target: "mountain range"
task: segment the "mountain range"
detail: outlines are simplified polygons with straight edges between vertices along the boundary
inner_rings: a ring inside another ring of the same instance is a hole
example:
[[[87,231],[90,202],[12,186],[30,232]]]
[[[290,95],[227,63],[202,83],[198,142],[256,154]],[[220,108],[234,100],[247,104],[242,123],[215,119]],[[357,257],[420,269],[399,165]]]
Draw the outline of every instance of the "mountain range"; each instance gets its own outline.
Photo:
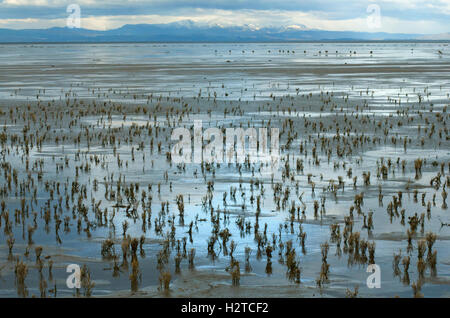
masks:
[[[450,40],[450,33],[435,35],[411,34],[376,32],[332,31],[309,29],[302,25],[295,25],[283,27],[268,27],[258,28],[247,25],[241,26],[200,25],[186,19],[185,21],[163,24],[128,24],[116,29],[103,31],[84,29],[72,29],[65,27],[56,27],[45,29],[24,29],[20,30],[8,29],[0,29],[0,43],[9,43],[32,42],[38,43],[49,42],[94,42],[98,43],[105,42],[285,42],[308,41],[343,41],[412,40]]]

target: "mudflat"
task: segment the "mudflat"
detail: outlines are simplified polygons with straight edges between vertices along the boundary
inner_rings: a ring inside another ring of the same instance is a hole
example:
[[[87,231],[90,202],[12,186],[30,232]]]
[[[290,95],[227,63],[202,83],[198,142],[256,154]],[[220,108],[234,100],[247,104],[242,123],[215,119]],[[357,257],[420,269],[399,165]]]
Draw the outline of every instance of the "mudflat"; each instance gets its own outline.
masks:
[[[24,296],[61,297],[86,296],[109,297],[357,297],[448,297],[450,278],[448,192],[450,169],[448,123],[450,57],[435,53],[449,45],[444,43],[377,43],[375,48],[366,43],[180,45],[176,44],[66,45],[4,45],[0,54],[0,146],[1,152],[0,295],[6,297]],[[175,128],[187,128],[194,142],[194,122],[201,121],[204,131],[208,128],[279,129],[280,164],[276,167],[259,162],[174,163]],[[81,289],[68,288],[66,267],[73,263],[81,268]],[[369,264],[380,267],[380,288],[368,288]]]

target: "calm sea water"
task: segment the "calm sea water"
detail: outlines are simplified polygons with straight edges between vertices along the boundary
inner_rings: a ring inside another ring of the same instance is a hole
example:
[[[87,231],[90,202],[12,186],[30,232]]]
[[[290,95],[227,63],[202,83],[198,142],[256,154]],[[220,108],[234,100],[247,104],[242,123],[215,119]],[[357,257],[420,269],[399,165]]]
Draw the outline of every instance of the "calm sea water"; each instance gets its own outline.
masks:
[[[38,92],[41,99],[53,99],[65,96],[62,92],[72,91],[80,97],[89,97],[85,88],[110,89],[119,89],[133,93],[190,96],[206,95],[216,93],[218,98],[235,100],[268,98],[271,94],[280,95],[302,92],[314,92],[322,90],[350,92],[371,89],[375,96],[384,97],[390,94],[391,89],[425,86],[432,92],[431,98],[445,97],[441,88],[449,86],[449,70],[450,54],[448,42],[430,43],[383,42],[363,43],[270,43],[158,44],[149,43],[145,44],[126,43],[122,44],[30,44],[0,45],[0,99],[35,99]],[[122,93],[119,99],[126,100]]]

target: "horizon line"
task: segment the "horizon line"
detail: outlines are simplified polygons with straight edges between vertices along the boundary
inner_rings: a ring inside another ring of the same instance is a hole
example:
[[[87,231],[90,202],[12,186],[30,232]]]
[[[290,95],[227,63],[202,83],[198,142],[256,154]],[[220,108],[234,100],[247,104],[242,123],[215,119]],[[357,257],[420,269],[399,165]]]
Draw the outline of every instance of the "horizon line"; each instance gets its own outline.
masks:
[[[179,23],[180,22],[190,21],[195,24],[196,22],[188,19],[179,21],[164,23],[125,23],[119,27],[101,30],[97,29],[92,29],[80,27],[81,28],[71,28],[66,25],[62,26],[57,26],[37,28],[14,28],[0,27],[0,30],[20,31],[37,30],[65,29],[74,31],[79,30],[83,30],[97,32],[106,32],[120,29],[126,26],[140,26],[138,25],[147,26],[168,26],[172,24],[178,24],[183,27],[187,26]],[[411,33],[397,32],[375,31],[366,31],[344,30],[330,30],[326,29],[310,28],[305,26],[307,29],[294,29],[295,31],[300,32],[314,31],[329,32],[344,32],[361,33],[374,34],[378,33],[383,34],[414,35],[435,35],[450,34],[450,31],[438,33]],[[219,27],[224,29],[228,28],[239,27],[243,28],[249,25],[236,25],[222,26],[218,24],[207,24],[209,25],[196,24],[197,28],[199,26],[205,28]],[[286,25],[284,26],[264,26],[257,28],[251,30],[253,31],[258,31],[264,29],[289,28],[290,25]]]
[[[390,40],[352,40],[347,39],[343,40],[313,40],[271,41],[69,41],[65,42],[59,41],[45,41],[8,42],[0,42],[0,45],[34,44],[240,44],[244,43],[253,44],[266,44],[270,43],[277,44],[314,43],[450,43],[450,39],[432,40],[411,39],[397,40],[394,39]]]

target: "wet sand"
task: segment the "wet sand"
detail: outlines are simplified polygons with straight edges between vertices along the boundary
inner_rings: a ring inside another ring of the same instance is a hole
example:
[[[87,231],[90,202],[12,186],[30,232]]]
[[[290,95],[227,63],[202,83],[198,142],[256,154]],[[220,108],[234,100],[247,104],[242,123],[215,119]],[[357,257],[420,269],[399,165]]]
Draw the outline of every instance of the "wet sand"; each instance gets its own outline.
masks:
[[[53,64],[0,65],[3,98],[0,102],[2,202],[0,233],[0,297],[13,297],[23,292],[15,272],[18,262],[24,262],[28,268],[25,283],[26,296],[70,297],[79,296],[65,285],[67,264],[87,265],[91,279],[84,280],[79,295],[104,297],[347,297],[357,285],[359,297],[413,297],[412,283],[422,283],[421,294],[432,297],[446,297],[450,283],[449,218],[444,198],[449,182],[448,96],[450,87],[445,76],[450,67],[449,60],[406,61],[402,64],[330,64],[325,66],[256,62],[218,61],[214,64],[78,64],[61,62]],[[174,143],[170,138],[173,127],[190,128],[196,119],[201,119],[204,127],[276,127],[280,129],[281,163],[275,174],[261,172],[259,164],[175,165],[167,155]],[[168,78],[179,77],[180,90],[162,92],[145,82],[135,85],[149,74]],[[381,289],[371,289],[366,286],[367,267],[371,262],[368,245],[374,244],[374,263],[381,267]],[[418,249],[429,233],[435,233],[435,240],[422,256]],[[165,290],[159,279],[169,271],[171,276],[169,291]],[[292,78],[298,75],[320,85],[306,83],[294,85]],[[102,247],[109,238],[113,247],[109,256],[102,255]],[[197,80],[201,77],[216,79],[210,84],[189,81],[190,75]],[[264,90],[254,82],[272,77]],[[188,264],[190,249],[195,249],[194,268]],[[183,197],[183,219],[176,199],[180,193]],[[130,239],[142,240],[134,253]],[[239,261],[238,286],[232,286]],[[400,254],[399,271],[395,269],[395,254]],[[42,254],[37,261],[35,248],[42,245]],[[408,256],[410,265],[406,271],[401,262]],[[7,240],[12,238],[14,242],[10,255]],[[247,271],[246,248],[251,249]],[[176,258],[180,260],[180,274],[176,269]],[[225,229],[231,234],[224,244]],[[237,245],[230,256],[232,240]],[[339,227],[338,238],[332,235]],[[421,158],[420,170],[415,166]]]

